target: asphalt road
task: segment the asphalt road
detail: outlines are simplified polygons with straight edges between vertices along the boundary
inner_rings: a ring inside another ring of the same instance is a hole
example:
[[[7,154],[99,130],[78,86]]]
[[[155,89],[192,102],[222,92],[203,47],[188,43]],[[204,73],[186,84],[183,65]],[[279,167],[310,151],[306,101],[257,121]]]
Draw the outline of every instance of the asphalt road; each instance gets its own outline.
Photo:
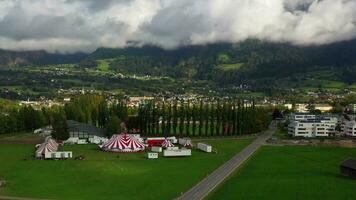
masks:
[[[176,199],[178,200],[201,200],[208,196],[209,193],[215,188],[223,181],[240,166],[255,152],[272,136],[276,129],[276,126],[274,122],[272,122],[268,130],[261,134],[248,146],[243,150],[237,154],[231,159],[217,169],[208,176],[201,181],[196,185],[181,196]]]

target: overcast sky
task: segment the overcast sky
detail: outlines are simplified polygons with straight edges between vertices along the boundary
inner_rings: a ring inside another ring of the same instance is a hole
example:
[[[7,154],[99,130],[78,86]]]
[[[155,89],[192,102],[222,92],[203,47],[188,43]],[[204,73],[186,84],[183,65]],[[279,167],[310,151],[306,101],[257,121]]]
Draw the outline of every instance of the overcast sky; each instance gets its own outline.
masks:
[[[16,50],[33,50],[44,49],[48,51],[72,52],[81,51],[89,52],[94,50],[98,47],[122,47],[133,41],[137,44],[155,44],[167,48],[174,48],[181,45],[200,44],[219,42],[239,42],[251,37],[269,41],[288,42],[299,45],[324,44],[356,38],[356,0],[0,0],[0,48]]]

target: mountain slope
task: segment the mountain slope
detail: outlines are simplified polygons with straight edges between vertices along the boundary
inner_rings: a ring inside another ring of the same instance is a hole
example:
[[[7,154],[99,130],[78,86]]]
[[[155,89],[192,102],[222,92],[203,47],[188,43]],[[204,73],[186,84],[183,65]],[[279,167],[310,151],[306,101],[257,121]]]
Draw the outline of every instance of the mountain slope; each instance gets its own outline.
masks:
[[[76,63],[83,59],[87,56],[87,54],[81,53],[70,54],[48,53],[44,51],[17,51],[1,50],[0,48],[0,67],[3,66],[13,66],[34,65],[38,65],[57,64]]]

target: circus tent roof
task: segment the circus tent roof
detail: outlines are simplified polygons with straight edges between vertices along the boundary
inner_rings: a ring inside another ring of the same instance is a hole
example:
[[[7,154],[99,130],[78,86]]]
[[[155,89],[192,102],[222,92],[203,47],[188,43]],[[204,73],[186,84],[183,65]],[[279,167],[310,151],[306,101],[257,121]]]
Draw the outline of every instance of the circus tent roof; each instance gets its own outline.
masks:
[[[36,151],[36,155],[37,157],[41,157],[42,156],[46,154],[44,153],[54,152],[58,150],[58,146],[59,146],[57,142],[53,139],[49,137],[47,137],[44,143],[41,144]]]
[[[135,152],[144,150],[145,148],[144,144],[138,140],[138,139],[133,136],[129,134],[120,134],[116,135],[113,135],[110,140],[109,140],[105,143],[103,145],[99,146],[102,150],[106,151],[121,152]]]
[[[162,144],[162,147],[166,147],[164,148],[170,147],[174,147],[174,146],[170,140],[166,139],[165,139]]]
[[[187,140],[189,139],[185,140],[184,144],[182,145],[185,147],[189,148],[193,147],[193,145],[191,141],[192,140]]]

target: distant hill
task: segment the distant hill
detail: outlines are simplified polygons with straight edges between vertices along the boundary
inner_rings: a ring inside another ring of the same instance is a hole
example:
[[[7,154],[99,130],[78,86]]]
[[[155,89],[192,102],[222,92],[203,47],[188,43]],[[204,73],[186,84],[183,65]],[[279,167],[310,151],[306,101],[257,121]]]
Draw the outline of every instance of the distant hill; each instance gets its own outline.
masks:
[[[354,40],[319,46],[295,46],[284,43],[274,43],[255,40],[248,40],[237,44],[223,43],[204,45],[193,45],[170,50],[166,50],[156,46],[149,45],[140,47],[114,48],[100,48],[88,55],[82,53],[72,54],[51,54],[44,51],[28,51],[20,52],[0,50],[0,65],[38,65],[72,63],[81,63],[85,67],[95,64],[105,63],[106,68],[122,73],[129,74],[161,76],[168,76],[174,78],[192,80],[209,80],[222,85],[235,85],[246,83],[260,89],[267,87],[271,88],[304,86],[303,82],[315,79],[321,80],[319,86],[326,82],[339,82],[350,85],[356,83],[356,40]],[[94,60],[101,60],[99,63]]]
[[[268,78],[273,79],[291,77],[296,74],[303,73],[307,73],[310,71],[329,70],[336,75],[345,74],[355,74],[356,58],[356,40],[341,42],[327,45],[315,46],[308,46],[304,47],[281,43],[273,43],[254,40],[248,40],[238,44],[230,44],[226,43],[195,46],[188,46],[171,50],[165,50],[161,48],[152,46],[135,47],[131,47],[119,49],[99,48],[87,57],[93,59],[115,59],[109,63],[111,68],[121,72],[148,75],[164,75],[176,78],[201,79],[210,79],[223,84],[237,83]],[[350,82],[356,82],[355,78],[349,77],[333,77]]]
[[[87,54],[81,53],[70,54],[48,53],[44,51],[17,51],[1,50],[0,48],[0,67],[3,66],[13,66],[34,65],[38,65],[57,64],[76,63],[83,59],[87,56]]]

